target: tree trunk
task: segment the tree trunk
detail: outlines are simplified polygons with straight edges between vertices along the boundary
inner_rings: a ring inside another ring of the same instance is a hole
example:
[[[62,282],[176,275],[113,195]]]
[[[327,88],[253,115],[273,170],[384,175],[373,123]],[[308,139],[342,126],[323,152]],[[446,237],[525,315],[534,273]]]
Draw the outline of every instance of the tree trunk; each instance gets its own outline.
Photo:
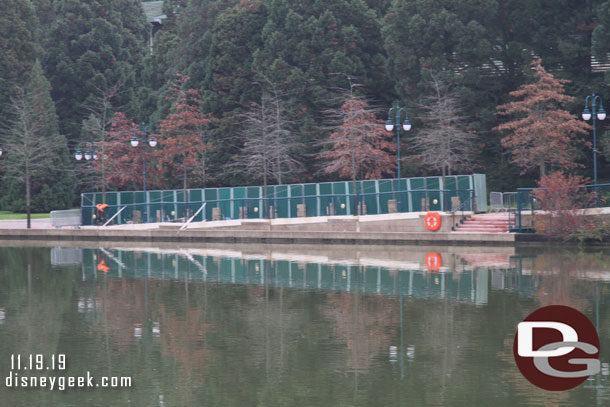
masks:
[[[446,189],[446,178],[447,168],[445,164],[443,164],[442,169],[442,183],[440,195],[440,199],[442,199],[443,204],[445,201],[445,192],[444,192]]]
[[[544,178],[546,175],[546,162],[544,161],[542,161],[540,165],[540,178]]]
[[[357,207],[357,192],[356,173],[355,150],[355,142],[352,136],[351,145],[351,158],[352,172],[353,194],[354,192],[353,200],[352,215],[355,214],[360,215],[360,212]]]
[[[26,205],[27,229],[31,229],[31,187],[30,182],[31,182],[29,174],[26,174]]]
[[[269,206],[267,200],[267,167],[266,158],[264,158],[263,171],[263,202],[264,206],[263,213],[263,217],[265,218],[267,217],[268,209]],[[270,213],[269,215],[269,219],[273,218],[272,217]]]

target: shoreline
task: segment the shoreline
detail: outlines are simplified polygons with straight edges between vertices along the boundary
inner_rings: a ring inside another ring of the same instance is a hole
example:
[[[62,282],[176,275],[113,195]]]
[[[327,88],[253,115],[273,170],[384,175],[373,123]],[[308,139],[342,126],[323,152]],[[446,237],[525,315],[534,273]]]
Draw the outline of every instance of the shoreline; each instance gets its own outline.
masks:
[[[185,230],[179,233],[174,230],[152,229],[127,230],[120,229],[83,228],[81,229],[0,229],[0,241],[38,241],[87,242],[131,242],[154,243],[221,243],[306,244],[356,245],[427,246],[433,245],[450,246],[495,246],[548,245],[553,243],[531,234],[499,233],[430,232],[366,232],[344,231],[281,231],[241,230],[201,230],[193,231]]]

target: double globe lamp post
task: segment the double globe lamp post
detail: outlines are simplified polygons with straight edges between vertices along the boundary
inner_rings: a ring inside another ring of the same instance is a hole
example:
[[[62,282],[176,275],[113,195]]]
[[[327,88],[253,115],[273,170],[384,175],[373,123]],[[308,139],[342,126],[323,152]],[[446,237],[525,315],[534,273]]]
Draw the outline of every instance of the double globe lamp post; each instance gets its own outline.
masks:
[[[400,191],[401,166],[400,133],[400,125],[402,113],[403,111],[405,118],[402,124],[402,129],[406,132],[410,131],[412,126],[408,118],[408,114],[406,108],[402,108],[397,103],[396,107],[389,108],[388,115],[388,119],[384,128],[389,132],[393,131],[394,127],[396,129],[397,141],[397,185],[395,191],[399,193]],[[395,114],[395,122],[392,121],[392,112],[396,113]],[[398,210],[400,212],[400,204]]]
[[[602,100],[600,96],[594,93],[591,95],[586,97],[585,102],[585,107],[581,117],[586,121],[592,119],[593,135],[593,155],[594,177],[594,187],[597,191],[598,180],[597,173],[597,154],[596,131],[596,120],[604,121],[606,117],[606,113],[604,109]],[[598,198],[596,192],[596,206],[598,206]],[[597,109],[597,104],[599,101],[599,109]],[[591,106],[591,110],[589,110],[589,105]]]
[[[141,135],[138,139],[137,128],[134,128],[134,132],[133,136],[130,141],[131,146],[135,148],[141,145],[142,149],[142,158],[143,162],[142,169],[143,188],[145,200],[145,207],[143,215],[143,222],[146,223],[147,221],[147,212],[146,210],[148,203],[146,192],[147,191],[146,186],[146,144],[153,148],[156,147],[158,142],[154,136],[148,136],[145,123],[142,123],[140,127]]]
[[[77,161],[81,161],[83,158],[87,161],[91,161],[92,165],[91,167],[91,171],[93,174],[93,161],[98,159],[98,155],[97,148],[93,142],[80,142],[78,145],[74,156]],[[95,191],[95,182],[92,176],[92,193],[96,192]]]

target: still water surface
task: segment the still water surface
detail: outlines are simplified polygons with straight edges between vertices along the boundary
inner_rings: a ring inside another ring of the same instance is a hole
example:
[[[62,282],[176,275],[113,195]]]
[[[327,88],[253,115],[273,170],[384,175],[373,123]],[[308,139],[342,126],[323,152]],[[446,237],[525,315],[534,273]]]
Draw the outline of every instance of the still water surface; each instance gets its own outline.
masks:
[[[221,247],[189,248],[74,248],[0,247],[0,379],[11,374],[11,355],[22,355],[26,367],[28,354],[44,354],[44,367],[34,375],[59,376],[79,375],[132,377],[131,389],[70,389],[65,391],[0,387],[0,406],[495,406],[610,406],[609,348],[610,251],[565,249],[385,248],[263,246]],[[522,377],[513,360],[512,343],[517,323],[539,306],[561,303],[578,309],[589,317],[600,333],[602,372],[571,391],[553,394],[533,387]],[[52,355],[66,354],[66,371],[49,365]],[[23,369],[14,373],[32,375]]]

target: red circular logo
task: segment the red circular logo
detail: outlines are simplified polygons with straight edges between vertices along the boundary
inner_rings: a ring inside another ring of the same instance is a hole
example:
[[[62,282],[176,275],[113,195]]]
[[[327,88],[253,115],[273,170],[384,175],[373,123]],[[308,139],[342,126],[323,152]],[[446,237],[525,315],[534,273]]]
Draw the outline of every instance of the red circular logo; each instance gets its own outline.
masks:
[[[577,386],[584,382],[590,375],[600,373],[599,352],[600,342],[595,328],[588,318],[580,312],[570,307],[558,305],[553,305],[538,309],[529,315],[523,322],[519,323],[514,339],[513,352],[517,366],[526,379],[540,388],[551,391],[559,391],[568,390]]]

